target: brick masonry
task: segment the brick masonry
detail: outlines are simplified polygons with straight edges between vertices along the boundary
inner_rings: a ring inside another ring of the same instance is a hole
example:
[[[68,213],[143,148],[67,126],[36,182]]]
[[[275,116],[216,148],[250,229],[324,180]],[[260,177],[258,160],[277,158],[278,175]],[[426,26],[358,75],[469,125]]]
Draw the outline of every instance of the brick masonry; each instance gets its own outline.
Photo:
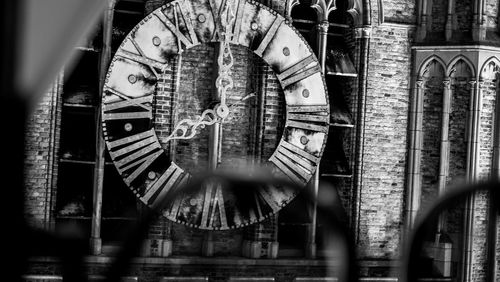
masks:
[[[421,209],[426,209],[431,202],[438,196],[438,183],[440,159],[441,134],[443,102],[442,98],[444,89],[443,78],[444,80],[444,70],[440,65],[436,63],[436,72],[429,74],[431,75],[426,82],[426,89],[424,93],[423,122],[423,146],[421,163],[422,187]]]
[[[413,0],[408,1],[404,0],[393,0],[391,1],[382,1],[383,3],[384,18],[384,22],[399,23],[410,23],[410,24],[415,22],[416,18],[415,6],[417,1]]]
[[[57,176],[58,166],[56,154],[59,146],[58,142],[59,136],[61,107],[62,75],[60,75],[41,100],[34,111],[30,116],[27,123],[25,139],[25,185],[26,189],[25,194],[26,204],[25,208],[27,221],[31,224],[38,227],[47,228],[52,219],[51,216],[54,208],[54,204],[53,200],[56,192],[53,188],[57,182]]]
[[[372,1],[373,27],[369,57],[369,68],[365,145],[357,240],[359,259],[380,261],[397,259],[400,253],[406,178],[408,113],[410,101],[412,59],[411,55],[417,15],[415,1]],[[57,87],[48,91],[28,123],[26,139],[26,215],[29,221],[38,226],[50,224],[56,191],[52,188],[57,181],[57,156],[60,122],[60,93]],[[171,128],[169,121],[173,116],[176,120],[201,112],[210,102],[206,99],[213,92],[213,61],[205,59],[215,57],[214,46],[208,45],[186,52],[181,62],[172,62],[172,68],[166,72],[160,86],[164,93],[157,98],[155,109],[157,113],[155,128],[160,138],[165,138]],[[264,138],[273,141],[283,128],[278,117],[282,115],[280,92],[276,78],[266,67],[255,61],[254,67],[238,66],[232,72],[237,78],[235,91],[231,93],[234,102],[245,93],[255,90],[250,80],[255,79],[268,94]],[[436,162],[439,158],[439,129],[442,86],[437,84],[427,90],[424,119],[424,156],[423,207],[436,195]],[[450,118],[450,184],[461,180],[465,174],[465,121],[470,95],[470,86],[462,81],[453,82],[452,110]],[[200,255],[204,233],[161,219],[150,228],[149,237],[153,239],[174,239],[173,255]],[[267,238],[276,225],[275,221],[244,230],[215,234],[216,256],[241,256],[240,247],[243,241]],[[481,119],[480,176],[489,175],[491,159],[492,116],[495,99],[492,82],[486,82]],[[474,280],[484,278],[486,211],[486,195],[480,194],[476,197],[474,255]],[[179,142],[175,148],[176,158],[184,167],[192,169],[206,164],[196,162],[206,158],[208,150],[205,146],[208,132],[202,132],[196,142]],[[236,127],[228,126],[224,139],[234,146],[226,148],[228,160],[238,160],[250,150],[250,133],[239,136],[230,133]],[[455,8],[455,16],[458,32],[471,32],[471,0],[459,0]],[[448,213],[448,232],[458,240],[463,229],[461,221],[463,212],[458,208]],[[151,266],[137,266],[150,273],[149,281],[155,275],[191,273],[196,266],[183,268],[174,266],[169,270]],[[447,12],[443,1],[434,1],[431,31],[444,32],[444,19],[436,16]],[[237,107],[235,118],[243,118],[237,122],[248,128],[254,121],[251,116],[252,107]],[[498,1],[487,1],[488,26],[496,27]],[[354,81],[347,84],[344,94],[347,102],[354,109],[357,93]],[[341,195],[345,207],[349,210],[352,204],[348,183],[342,186]],[[226,271],[230,273],[259,271],[263,276],[267,270],[244,267]],[[236,60],[254,60],[245,51],[235,48]],[[39,272],[55,274],[57,268],[49,264],[34,269]],[[166,1],[146,1],[146,14]],[[280,12],[284,11],[283,1],[265,1]],[[172,103],[187,103],[189,107],[171,112]],[[299,270],[297,266],[278,269],[284,273],[293,273]],[[274,148],[270,145],[263,147],[262,156],[269,156]],[[321,273],[322,269],[304,268],[301,273]],[[181,63],[181,77],[175,77],[175,67]],[[377,274],[377,267],[372,271],[362,270],[365,275]],[[100,273],[100,265],[91,266],[93,273]],[[383,10],[384,23],[378,24],[378,17]],[[177,79],[180,79],[179,90],[175,92]],[[347,141],[346,152],[353,152]],[[385,275],[388,271],[382,270],[376,275]],[[194,80],[193,76],[206,78]],[[346,140],[352,140],[352,136],[347,135]],[[276,281],[288,281],[284,277]]]
[[[487,18],[487,27],[493,30],[497,29],[498,23],[498,17],[497,19],[498,14],[499,2],[495,0],[486,0],[485,7],[485,11]]]
[[[398,255],[403,218],[405,173],[407,149],[407,138],[411,59],[410,50],[414,29],[411,25],[400,25],[382,24],[374,27],[370,43],[367,108],[365,131],[365,151],[363,159],[364,163],[360,196],[361,204],[359,215],[358,253],[361,258],[384,259],[395,259]],[[384,1],[385,5],[398,1]],[[374,17],[379,16],[374,13]]]

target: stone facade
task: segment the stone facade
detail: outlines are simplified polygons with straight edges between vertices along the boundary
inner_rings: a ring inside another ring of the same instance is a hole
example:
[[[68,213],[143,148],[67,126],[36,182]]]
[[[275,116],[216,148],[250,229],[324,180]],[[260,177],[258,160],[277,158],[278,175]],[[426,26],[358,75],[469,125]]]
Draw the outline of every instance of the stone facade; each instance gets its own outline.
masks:
[[[473,81],[481,81],[481,113],[479,117],[477,174],[473,179],[483,179],[491,176],[493,157],[493,134],[498,126],[494,124],[498,86],[495,76],[483,76],[483,63],[491,56],[499,67],[500,48],[473,51],[450,47],[473,42],[473,0],[456,0],[452,12],[452,37],[446,42],[446,31],[449,13],[447,1],[427,1],[427,11],[419,11],[419,1],[382,0],[371,1],[371,22],[366,83],[366,114],[362,139],[356,139],[355,132],[360,121],[354,119],[354,129],[345,129],[344,145],[350,168],[361,166],[360,186],[356,187],[350,178],[336,179],[342,203],[350,218],[358,219],[349,227],[357,232],[354,236],[362,276],[393,276],[392,263],[400,258],[404,239],[405,210],[409,207],[407,195],[420,188],[420,210],[429,207],[439,193],[442,118],[444,79],[451,78],[451,104],[449,129],[448,188],[471,179],[467,162],[471,97],[474,87]],[[60,133],[61,125],[62,81],[58,80],[48,92],[31,117],[26,131],[26,218],[35,225],[53,229],[56,202]],[[173,60],[160,81],[161,92],[155,103],[155,130],[160,138],[167,138],[174,121],[197,114],[207,108],[207,97],[212,96],[216,53],[215,45],[206,45],[185,52],[180,59]],[[278,218],[240,230],[213,233],[216,257],[235,257],[242,263],[236,267],[220,265],[226,275],[235,275],[239,272],[263,277],[277,270],[276,281],[291,281],[295,276],[325,276],[325,266],[310,259],[304,267],[288,262],[264,265],[242,258],[242,247],[248,242],[276,242],[280,223]],[[252,92],[266,92],[265,121],[262,130],[266,145],[260,150],[264,159],[274,152],[273,143],[282,130],[283,96],[275,74],[257,58],[244,49],[234,48],[236,65],[231,72],[236,86],[230,94],[230,104]],[[257,121],[252,107],[237,107],[232,124],[225,125],[223,135],[228,166],[233,166],[252,153],[255,143],[252,127]],[[149,230],[148,237],[154,243],[172,240],[172,256],[200,257],[207,234],[160,218]],[[488,193],[477,193],[473,201],[472,254],[472,281],[485,281],[487,274],[487,231],[489,227]],[[421,172],[421,187],[408,187],[410,110],[417,79],[424,79]],[[445,230],[453,242],[451,259],[455,272],[459,271],[465,245],[463,234],[467,231],[463,220],[467,212],[462,203],[448,210],[445,217]],[[175,146],[163,144],[184,167],[194,170],[206,166],[208,129],[199,135],[199,142],[176,142]],[[159,262],[151,263],[145,262],[144,266],[133,266],[133,275],[146,273],[144,281],[153,281],[156,276],[197,274],[210,276],[213,281],[226,281],[211,272],[206,262],[195,265],[165,263],[173,268],[165,271]],[[342,94],[354,117],[358,116],[360,75],[356,78],[344,78]],[[353,26],[347,33],[346,45],[358,71],[361,67],[360,40],[352,36],[355,30]],[[485,0],[486,26],[490,32],[497,32],[498,1]],[[52,262],[37,262],[32,273],[58,274]],[[284,15],[288,1],[260,1]],[[146,15],[166,1],[145,1]],[[364,148],[360,164],[353,156],[358,141]],[[93,261],[92,273],[100,274],[104,265]],[[471,63],[452,59],[459,55],[477,60]],[[432,64],[434,69],[420,78],[420,71]],[[172,112],[172,103],[187,105]],[[432,55],[436,58],[431,64],[427,61]],[[497,243],[497,262],[500,251]],[[245,268],[245,263],[256,264]],[[497,217],[496,228],[500,230]],[[252,64],[237,64],[244,61]]]

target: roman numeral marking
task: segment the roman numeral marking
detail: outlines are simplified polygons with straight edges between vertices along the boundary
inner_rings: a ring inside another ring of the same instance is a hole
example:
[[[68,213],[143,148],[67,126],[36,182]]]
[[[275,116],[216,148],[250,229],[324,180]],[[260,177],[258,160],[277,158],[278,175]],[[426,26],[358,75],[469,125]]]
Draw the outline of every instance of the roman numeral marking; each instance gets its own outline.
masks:
[[[177,218],[181,203],[182,199],[181,197],[177,196],[175,199],[173,204],[169,212],[170,216],[171,216],[176,219]],[[185,184],[180,184],[178,185],[182,187]],[[186,184],[188,181],[190,180],[186,180]],[[183,180],[184,182],[184,179]]]
[[[277,17],[274,21],[270,28],[262,40],[259,46],[254,52],[261,57],[262,57],[263,53],[271,41],[274,37],[285,18]]]
[[[143,172],[161,155],[163,151],[155,135],[154,129],[150,129],[150,130],[143,132],[111,142],[108,142],[108,147],[112,158],[121,174],[135,167],[135,169],[125,178],[125,182],[129,185]],[[121,147],[119,150],[113,150],[119,147]]]
[[[105,103],[104,108],[103,120],[113,120],[136,119],[152,119],[152,108],[144,103],[152,103],[152,96],[150,95],[138,98],[131,98],[120,92],[114,89],[110,88],[105,88],[105,91],[109,92],[125,100],[122,101],[106,104]],[[128,107],[132,107],[134,106],[140,107],[146,110],[146,112],[142,111],[127,112],[113,113],[109,113],[110,111],[119,110]]]
[[[151,95],[150,95],[138,98],[129,98],[126,100],[108,104],[105,105],[106,111],[110,111],[124,108],[132,106],[138,106],[147,110],[147,111],[151,111],[151,107],[143,104],[146,103],[151,103],[152,97]]]
[[[222,7],[225,4],[224,1],[222,1],[221,6],[217,6],[215,0],[210,0],[209,2],[211,9],[214,21],[215,29],[211,40],[215,40],[216,35],[220,35],[220,33],[222,30],[222,26],[221,19],[223,10]]]
[[[328,106],[321,105],[317,106],[288,106],[287,111],[287,126],[320,132],[326,133],[328,129],[327,125],[329,121]]]
[[[162,71],[166,69],[167,65],[167,64],[156,61],[145,56],[142,52],[142,50],[137,52],[141,53],[139,55],[123,49],[120,49],[120,50],[116,55],[125,59],[138,63],[142,64],[152,69],[153,73],[158,77],[158,75],[154,69],[158,69]],[[138,46],[136,42],[132,39],[130,39],[137,50]]]
[[[185,48],[189,48],[199,43],[190,18],[186,16],[184,12],[187,8],[185,6],[185,1],[183,1],[181,6],[179,3],[173,5],[173,10],[176,21],[176,24],[172,23],[162,11],[158,11],[153,14],[176,36],[178,40],[184,44]],[[178,25],[179,13],[184,21],[185,26],[188,31],[188,35],[184,35],[180,30]],[[182,49],[179,43],[178,47],[180,52]]]
[[[155,67],[159,67],[159,69],[163,71],[167,66],[168,65],[157,62],[151,59],[146,56],[137,42],[132,38],[130,38],[130,40],[139,54],[139,56],[131,52],[124,50],[122,50],[122,52],[121,57],[143,64],[149,67],[149,69],[153,72],[157,79],[161,77],[155,69]]]
[[[280,81],[283,88],[285,88],[290,85],[302,80],[308,77],[317,73],[321,72],[321,68],[315,59],[314,55],[310,55],[294,65],[285,70],[279,74],[277,76]],[[305,68],[309,65],[314,62],[315,64],[311,68]]]
[[[294,182],[299,185],[304,185],[312,173],[316,164],[319,160],[318,158],[302,149],[299,148],[283,140],[278,148],[278,149],[269,160],[272,162],[284,173]]]
[[[324,111],[302,112],[297,112],[292,109],[290,109],[287,114],[288,119],[302,121],[318,122],[323,123],[328,122],[328,118],[329,118],[328,114],[327,109],[324,109]],[[321,105],[318,109],[322,108]]]
[[[301,121],[287,120],[286,125],[288,127],[298,128],[313,131],[327,133],[328,131],[328,127],[324,125],[319,125],[305,122]]]
[[[244,14],[244,6],[246,1],[244,0],[239,0],[238,2],[238,6],[236,14],[236,18],[235,20],[233,34],[232,41],[235,43],[239,42],[238,41],[241,29],[241,26]]]
[[[276,203],[274,199],[269,194],[264,191],[264,188],[260,188],[256,190],[256,196],[263,200],[272,210],[273,212],[277,212],[280,208]],[[271,187],[270,189],[272,189]]]
[[[165,204],[165,202],[161,202],[169,191],[176,187],[180,187],[186,182],[189,177],[189,174],[185,173],[184,170],[172,162],[168,169],[154,182],[149,185],[147,189],[142,198],[143,202],[149,205],[154,209],[161,209]],[[179,197],[179,195],[175,195],[175,197]]]
[[[216,211],[217,210],[219,211],[218,215],[219,215],[220,226],[216,229],[226,229],[228,228],[226,215],[225,211],[224,200],[222,191],[222,187],[218,184],[212,183],[208,183],[206,189],[205,194],[205,198],[203,207],[201,223],[201,228],[207,229],[211,229],[214,227]],[[214,187],[215,185],[215,195],[212,195],[214,191]]]

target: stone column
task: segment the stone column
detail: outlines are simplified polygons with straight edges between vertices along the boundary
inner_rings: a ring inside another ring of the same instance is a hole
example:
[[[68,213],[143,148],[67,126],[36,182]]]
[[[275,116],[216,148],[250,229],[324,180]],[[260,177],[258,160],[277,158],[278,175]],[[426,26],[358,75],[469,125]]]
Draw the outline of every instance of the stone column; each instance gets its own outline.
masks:
[[[428,0],[424,0],[420,1],[421,4],[420,8],[420,13],[419,26],[417,31],[417,35],[416,37],[417,41],[423,41],[425,38],[427,34],[428,24],[428,17],[427,13],[428,7]]]
[[[449,129],[450,125],[449,122],[450,118],[451,96],[451,83],[449,78],[444,80],[444,82],[443,105],[442,111],[441,132],[440,161],[439,180],[438,189],[440,196],[444,193],[449,172]]]
[[[104,176],[105,154],[105,144],[102,131],[101,118],[101,109],[100,106],[96,109],[96,122],[97,126],[96,139],[96,153],[93,184],[93,203],[92,222],[90,243],[91,253],[94,255],[99,255],[102,251],[102,241],[100,237],[101,231],[102,207],[103,186]],[[103,94],[102,90],[105,82],[107,70],[111,59],[111,51],[112,31],[115,0],[111,0],[104,15],[103,30],[103,45],[100,59],[99,80],[100,98]]]
[[[420,205],[421,191],[421,169],[420,165],[421,159],[423,138],[422,133],[423,109],[423,99],[425,88],[425,81],[419,78],[416,83],[416,87],[414,88],[410,112],[410,129],[408,169],[407,183],[406,228],[407,231],[411,229],[414,223],[416,215]]]
[[[448,0],[448,4],[447,17],[445,29],[445,37],[447,41],[450,41],[453,34],[454,26],[454,16],[453,12],[454,8],[455,0]]]
[[[335,0],[313,0],[311,3],[311,7],[316,11],[318,27],[317,29],[318,35],[318,48],[317,53],[323,74],[326,74],[326,57],[329,23],[328,19],[330,12],[336,9],[336,4]],[[316,242],[315,238],[316,236],[317,204],[316,200],[319,189],[320,168],[318,164],[313,181],[312,180],[314,201],[311,207],[311,223],[308,227],[307,241],[305,253],[307,258],[316,258]]]
[[[474,3],[474,14],[473,18],[472,31],[473,39],[474,41],[478,41],[485,40],[486,38],[486,31],[487,17],[484,12],[485,0],[475,0]]]
[[[468,133],[467,160],[466,175],[468,183],[474,183],[477,177],[477,173],[479,150],[479,131],[482,94],[481,92],[482,82],[471,81],[471,96],[467,131]],[[462,281],[472,281],[473,246],[474,222],[475,196],[474,194],[467,198],[465,212],[464,241],[462,273]]]

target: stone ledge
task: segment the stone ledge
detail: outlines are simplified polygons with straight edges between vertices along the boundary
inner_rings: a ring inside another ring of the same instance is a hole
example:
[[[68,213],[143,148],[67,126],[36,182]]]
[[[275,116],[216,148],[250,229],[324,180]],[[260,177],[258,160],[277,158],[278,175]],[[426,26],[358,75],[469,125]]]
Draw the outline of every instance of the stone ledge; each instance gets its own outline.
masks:
[[[255,265],[278,266],[326,266],[328,265],[327,261],[318,259],[313,260],[309,259],[252,259],[237,257],[170,257],[166,258],[156,257],[139,257],[132,259],[132,264],[139,264],[162,265],[166,264],[183,265],[241,265],[248,266]],[[114,258],[106,256],[87,256],[84,260],[85,263],[109,264],[113,262]],[[30,258],[30,262],[43,263],[56,263],[60,261],[57,257],[35,257]]]

